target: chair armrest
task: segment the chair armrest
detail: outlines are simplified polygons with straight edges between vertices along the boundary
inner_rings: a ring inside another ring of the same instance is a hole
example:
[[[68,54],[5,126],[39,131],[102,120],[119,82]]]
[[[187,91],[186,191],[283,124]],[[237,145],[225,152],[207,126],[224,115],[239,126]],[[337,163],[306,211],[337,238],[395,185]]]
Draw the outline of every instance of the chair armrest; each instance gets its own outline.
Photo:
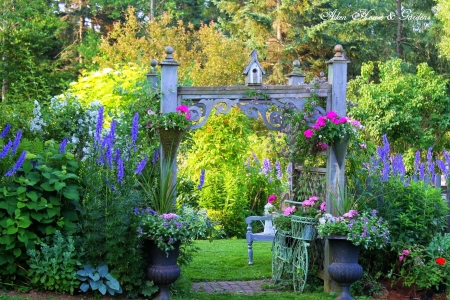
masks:
[[[272,220],[272,215],[268,216],[250,216],[245,219],[247,224],[247,234],[252,234],[252,227],[251,225],[253,221],[259,221]]]

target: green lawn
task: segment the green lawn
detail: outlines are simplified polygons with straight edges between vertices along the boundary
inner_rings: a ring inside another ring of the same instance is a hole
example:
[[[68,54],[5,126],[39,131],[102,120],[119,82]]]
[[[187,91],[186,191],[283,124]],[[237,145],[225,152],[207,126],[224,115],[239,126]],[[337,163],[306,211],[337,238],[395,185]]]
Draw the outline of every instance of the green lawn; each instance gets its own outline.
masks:
[[[193,262],[183,270],[186,276],[193,282],[204,281],[229,280],[245,280],[270,279],[272,274],[271,265],[271,242],[254,242],[253,245],[253,265],[248,265],[248,250],[246,240],[240,239],[238,240],[215,240],[211,242],[207,241],[197,241],[196,245],[201,248],[200,252],[196,254]]]

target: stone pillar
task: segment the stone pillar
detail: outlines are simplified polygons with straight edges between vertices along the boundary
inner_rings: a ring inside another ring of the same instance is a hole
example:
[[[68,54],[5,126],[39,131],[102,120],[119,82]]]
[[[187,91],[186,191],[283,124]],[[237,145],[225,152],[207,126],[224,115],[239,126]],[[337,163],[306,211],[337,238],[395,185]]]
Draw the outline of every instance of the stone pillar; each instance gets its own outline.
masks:
[[[150,65],[151,63],[151,66],[149,72],[146,76],[147,76],[147,81],[152,90],[156,90],[157,89],[159,85],[158,76],[156,73],[156,67],[158,64],[158,62],[156,60],[152,59]]]
[[[288,79],[288,85],[294,86],[295,85],[304,84],[305,82],[305,76],[306,75],[302,74],[300,67],[300,62],[299,60],[295,60],[293,63],[293,71],[287,75]]]
[[[176,109],[179,104],[178,101],[177,87],[178,79],[177,69],[180,64],[176,61],[174,59],[172,55],[175,50],[170,46],[165,47],[166,57],[163,61],[158,64],[161,66],[161,97],[160,108],[162,113],[176,112]],[[170,161],[165,157],[161,147],[160,149],[161,175],[163,179],[167,178],[167,172],[170,172],[170,179],[172,188],[176,185],[177,173],[177,168],[176,155],[174,161]]]
[[[327,101],[326,111],[334,110],[340,116],[346,116],[346,98],[347,76],[347,65],[349,62],[342,53],[343,47],[337,44],[334,48],[335,56],[326,63],[329,65],[328,72],[328,81],[332,86],[332,90],[331,101]],[[333,206],[334,202],[341,208],[343,200],[341,196],[345,188],[345,158],[340,165],[337,161],[335,155],[330,146],[327,151],[327,171],[326,175],[327,185],[327,196],[326,200],[327,208],[327,212],[337,216],[337,209]],[[330,263],[330,251],[328,241],[325,242],[324,271],[324,292],[337,292],[339,289],[338,285],[330,278],[327,270]]]

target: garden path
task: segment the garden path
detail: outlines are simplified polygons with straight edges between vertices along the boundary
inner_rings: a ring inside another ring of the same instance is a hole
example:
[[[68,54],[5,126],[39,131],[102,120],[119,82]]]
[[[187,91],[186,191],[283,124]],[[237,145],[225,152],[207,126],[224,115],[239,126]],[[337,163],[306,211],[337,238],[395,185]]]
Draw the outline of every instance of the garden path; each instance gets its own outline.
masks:
[[[199,282],[193,283],[192,287],[192,291],[202,291],[206,293],[232,293],[247,294],[251,295],[255,293],[260,293],[264,291],[262,287],[265,284],[270,284],[270,280],[253,280],[251,281],[219,281],[203,282]]]

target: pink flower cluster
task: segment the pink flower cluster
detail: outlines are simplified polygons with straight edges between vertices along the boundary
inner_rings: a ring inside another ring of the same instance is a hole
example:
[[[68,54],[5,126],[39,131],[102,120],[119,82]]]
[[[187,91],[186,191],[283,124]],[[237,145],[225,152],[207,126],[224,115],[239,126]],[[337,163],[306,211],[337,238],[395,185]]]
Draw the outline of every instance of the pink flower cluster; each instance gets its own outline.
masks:
[[[410,251],[408,250],[403,250],[402,253],[399,258],[400,261],[403,261],[404,258],[410,254]]]
[[[189,107],[185,105],[181,105],[176,108],[177,113],[178,112],[181,112],[185,114],[186,120],[190,120],[191,114],[189,112]]]
[[[162,214],[159,216],[166,220],[174,219],[178,217],[178,215],[173,213],[170,213],[166,214]]]
[[[317,196],[313,196],[308,199],[303,201],[302,204],[303,207],[314,207],[314,206],[316,202],[317,200],[318,202],[318,198]]]
[[[294,207],[288,207],[284,210],[284,214],[285,216],[289,216],[290,215],[296,211],[296,207],[292,206]]]
[[[359,213],[355,210],[352,210],[348,211],[349,212],[343,214],[344,219],[345,218],[349,218],[350,219],[354,217],[359,216]]]
[[[272,204],[273,205],[276,201],[278,197],[276,197],[278,196],[274,194],[268,197],[268,203]]]
[[[314,131],[319,131],[322,127],[326,126],[327,120],[328,120],[333,123],[338,125],[339,124],[347,123],[349,121],[348,118],[344,117],[339,117],[336,112],[332,111],[330,111],[324,116],[320,116],[312,128],[313,129],[309,129],[304,132],[305,137],[309,139],[310,138],[314,135]],[[318,145],[325,149],[328,146],[325,144],[321,144],[323,145]],[[360,126],[360,121],[355,120],[351,122],[354,126],[358,126],[354,124],[353,123],[358,121]]]

